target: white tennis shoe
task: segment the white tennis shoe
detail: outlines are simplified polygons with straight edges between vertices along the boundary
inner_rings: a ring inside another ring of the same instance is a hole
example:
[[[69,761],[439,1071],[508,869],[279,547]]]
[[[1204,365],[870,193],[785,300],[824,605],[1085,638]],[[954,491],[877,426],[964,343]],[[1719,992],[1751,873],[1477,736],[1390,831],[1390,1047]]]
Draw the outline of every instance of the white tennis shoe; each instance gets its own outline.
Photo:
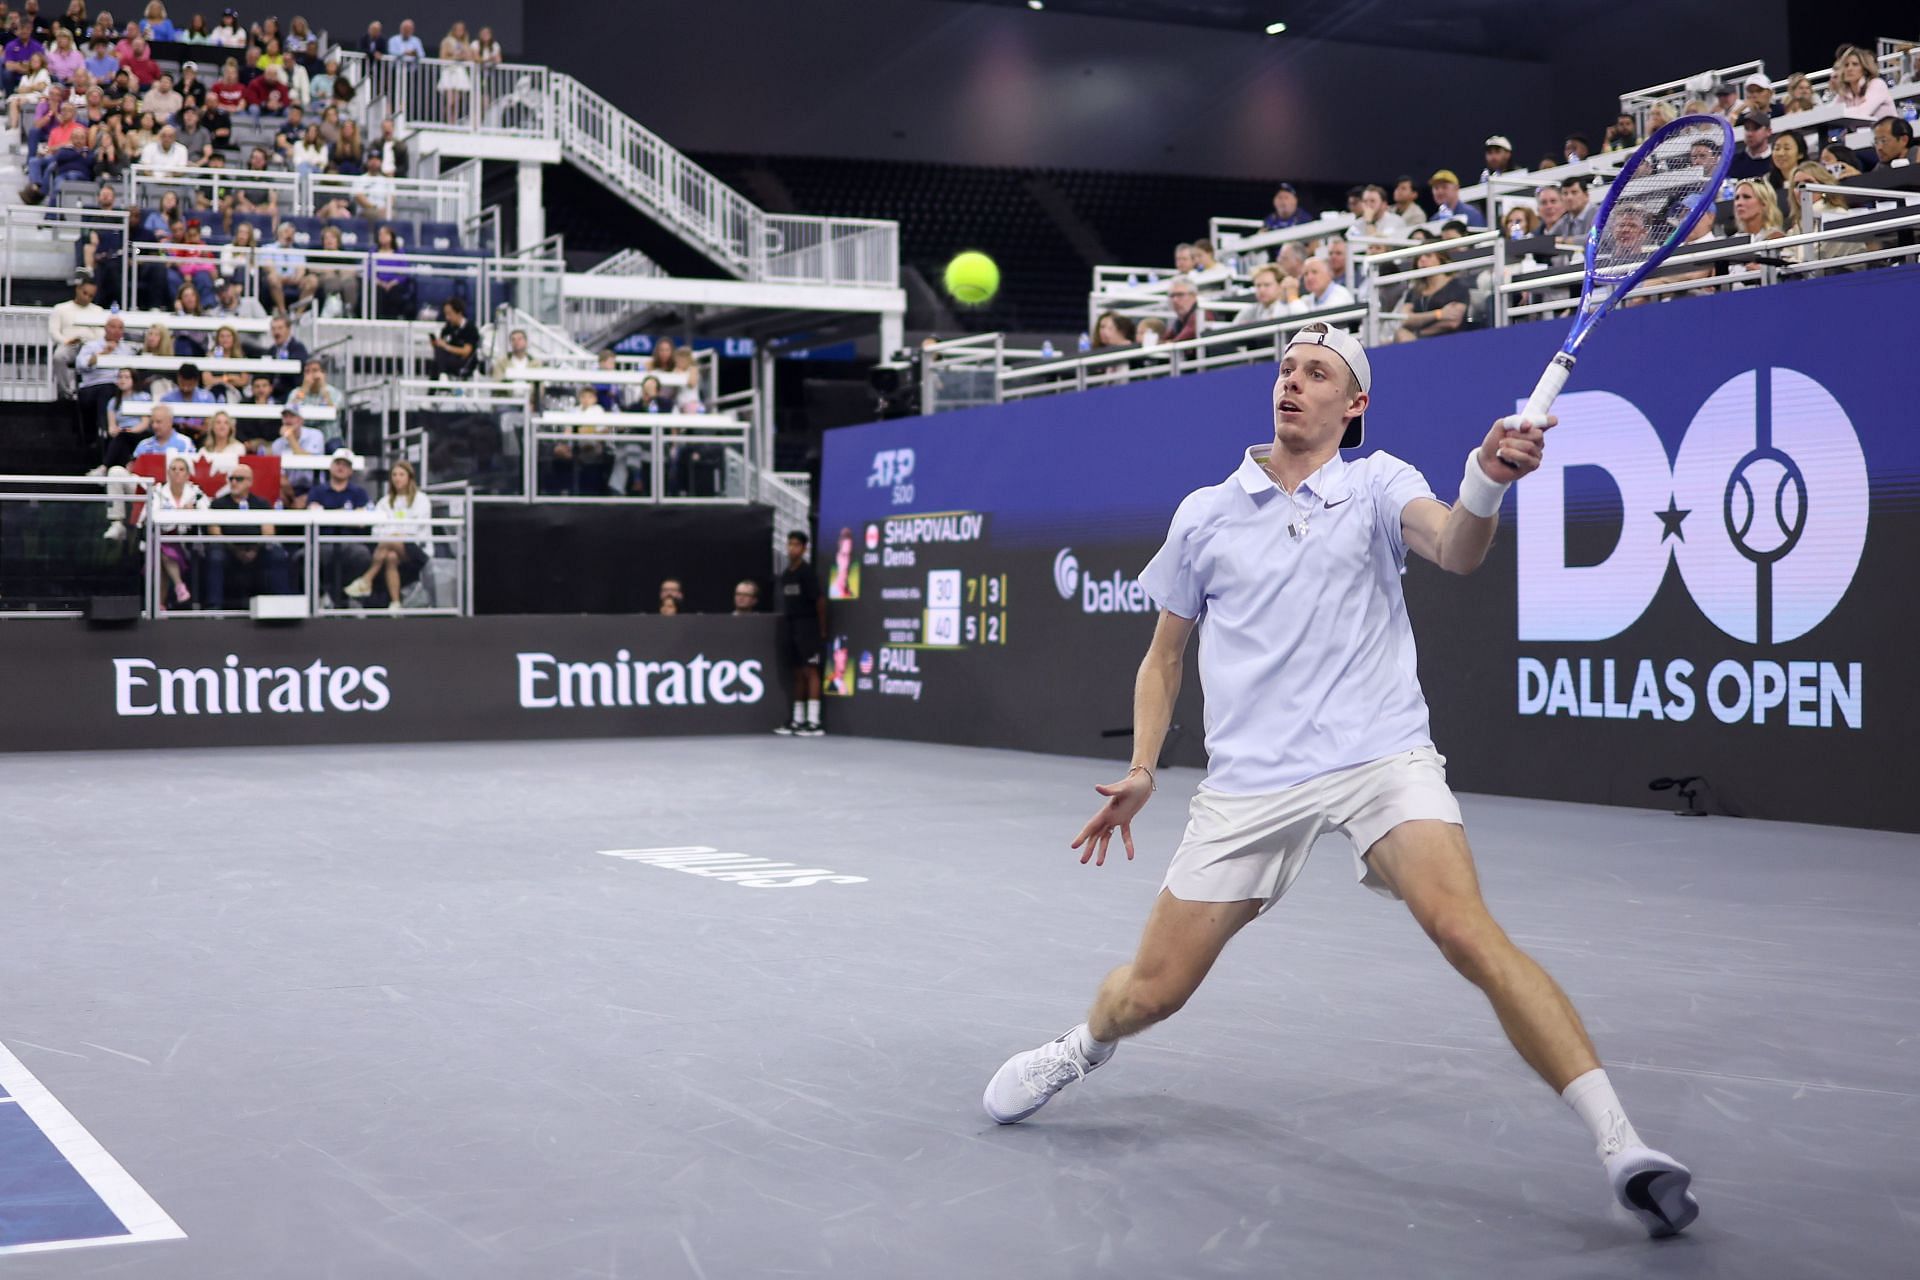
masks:
[[[1686,1167],[1664,1153],[1641,1146],[1633,1146],[1605,1156],[1603,1163],[1616,1198],[1646,1226],[1651,1237],[1660,1238],[1678,1234],[1697,1218],[1700,1206],[1690,1191],[1691,1173]]]
[[[983,1096],[983,1106],[989,1117],[999,1124],[1014,1124],[1034,1114],[1062,1089],[1080,1079],[1103,1063],[1089,1061],[1074,1044],[1074,1029],[1040,1047],[1014,1055],[991,1078]]]

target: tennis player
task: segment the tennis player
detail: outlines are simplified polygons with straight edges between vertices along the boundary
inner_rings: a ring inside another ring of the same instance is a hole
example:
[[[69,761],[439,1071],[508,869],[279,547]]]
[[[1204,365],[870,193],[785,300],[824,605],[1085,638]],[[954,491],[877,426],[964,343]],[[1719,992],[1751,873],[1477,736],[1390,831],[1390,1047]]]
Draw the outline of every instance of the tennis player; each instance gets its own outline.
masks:
[[[1191,997],[1231,936],[1281,899],[1324,831],[1348,837],[1361,884],[1403,901],[1448,961],[1484,992],[1515,1049],[1588,1125],[1617,1199],[1657,1237],[1677,1233],[1698,1215],[1687,1169],[1637,1136],[1569,999],[1549,975],[1509,939],[1483,903],[1459,808],[1431,739],[1400,576],[1408,551],[1462,575],[1480,567],[1494,536],[1504,490],[1541,464],[1545,428],[1493,429],[1468,457],[1457,504],[1449,509],[1412,466],[1382,451],[1348,462],[1339,453],[1361,445],[1372,377],[1365,349],[1344,331],[1313,324],[1288,343],[1273,390],[1273,443],[1250,448],[1232,476],[1185,498],[1141,581],[1162,612],[1136,682],[1133,766],[1122,780],[1095,788],[1107,801],[1071,845],[1102,866],[1116,829],[1132,859],[1131,821],[1148,802],[1189,639],[1198,628],[1209,768],[1132,962],[1107,975],[1086,1021],[1047,1044],[1011,1057],[986,1086],[984,1109],[999,1124],[1017,1123],[1108,1060],[1121,1040],[1171,1016]]]

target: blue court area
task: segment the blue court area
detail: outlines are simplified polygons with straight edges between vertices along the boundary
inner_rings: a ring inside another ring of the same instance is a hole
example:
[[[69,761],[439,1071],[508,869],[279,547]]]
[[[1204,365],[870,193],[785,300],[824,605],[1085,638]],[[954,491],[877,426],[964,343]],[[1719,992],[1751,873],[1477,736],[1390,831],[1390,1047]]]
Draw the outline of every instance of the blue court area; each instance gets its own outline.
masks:
[[[0,1089],[0,1250],[21,1246],[98,1240],[105,1237],[128,1237],[131,1233],[94,1188],[17,1103]]]

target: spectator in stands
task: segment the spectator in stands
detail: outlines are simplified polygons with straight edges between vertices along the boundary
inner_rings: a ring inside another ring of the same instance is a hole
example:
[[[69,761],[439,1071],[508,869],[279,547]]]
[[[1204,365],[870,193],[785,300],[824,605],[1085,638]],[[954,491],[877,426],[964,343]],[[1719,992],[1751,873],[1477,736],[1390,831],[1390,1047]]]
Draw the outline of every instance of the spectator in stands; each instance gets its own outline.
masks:
[[[207,32],[207,43],[220,48],[246,48],[247,41],[246,28],[241,26],[239,10],[222,10],[221,17],[217,23],[213,23],[213,31]]]
[[[1464,219],[1470,226],[1482,227],[1486,225],[1484,215],[1474,206],[1460,203],[1460,184],[1457,176],[1451,169],[1442,169],[1435,172],[1428,182],[1434,201],[1434,209],[1431,221],[1442,222],[1456,218]]]
[[[57,395],[61,398],[73,398],[76,393],[75,361],[85,344],[102,337],[109,312],[95,301],[97,291],[90,272],[79,270],[70,279],[75,293],[72,298],[57,304],[49,310],[49,331],[53,344],[52,362]]]
[[[1353,239],[1394,241],[1403,238],[1407,226],[1392,212],[1385,188],[1377,184],[1369,184],[1363,190],[1359,219],[1348,229],[1348,236]],[[1369,251],[1392,246],[1369,246]]]
[[[684,608],[684,591],[681,579],[669,577],[661,581],[658,590],[659,612],[664,614],[669,612],[678,613]],[[669,604],[675,607],[671,610],[667,609]]]
[[[141,97],[141,105],[144,110],[153,112],[157,118],[164,121],[177,115],[185,105],[185,98],[174,88],[172,76],[162,71]]]
[[[317,110],[322,110],[331,103],[335,82],[339,74],[340,61],[337,55],[329,55],[324,62],[322,70],[310,76],[307,105]]]
[[[281,42],[276,36],[267,36],[260,42],[259,51],[254,57],[253,64],[257,70],[265,74],[279,73],[279,78],[287,80],[286,70],[288,59]]]
[[[305,16],[295,16],[291,21],[288,33],[284,41],[284,47],[289,56],[297,60],[309,60],[318,50],[320,46],[319,36],[312,30]]]
[[[115,370],[103,367],[98,363],[104,356],[130,356],[137,353],[125,339],[123,318],[113,313],[105,319],[99,336],[83,343],[74,357],[74,367],[78,378],[77,401],[77,425],[81,440],[92,452],[106,433],[108,404],[117,393],[117,375]]]
[[[1743,178],[1736,183],[1733,198],[1733,220],[1736,233],[1749,236],[1756,240],[1776,238],[1783,233],[1783,220],[1779,205],[1770,183],[1761,178]]]
[[[176,132],[176,141],[186,154],[189,166],[203,166],[209,163],[213,157],[214,143],[212,132],[204,125],[199,109],[189,104],[180,111],[180,125]]]
[[[201,291],[211,292],[211,282],[216,269],[217,258],[204,243],[199,221],[189,220],[175,225],[171,232],[174,245],[167,250],[170,261],[170,283],[175,290],[177,314],[201,315],[200,300]]]
[[[1834,179],[1856,176],[1864,171],[1861,167],[1861,157],[1842,143],[1832,142],[1822,148],[1820,161]]]
[[[1737,123],[1743,133],[1744,145],[1734,151],[1729,170],[1730,178],[1763,178],[1772,172],[1771,143],[1772,118],[1764,112],[1750,111],[1743,114]]]
[[[1848,44],[1841,46],[1837,52],[1830,83],[1834,101],[1842,107],[1848,117],[1876,120],[1897,114],[1889,87],[1878,74],[1877,62],[1873,55],[1859,46]]]
[[[1771,154],[1772,170],[1766,175],[1779,195],[1786,190],[1792,173],[1807,159],[1799,135],[1787,130],[1773,136],[1771,140]]]
[[[110,42],[101,37],[96,37],[89,42],[89,51],[84,63],[84,67],[96,83],[103,85],[110,82],[119,68],[118,58],[113,54]]]
[[[138,355],[173,358],[182,353],[177,352],[175,340],[169,327],[165,323],[157,322],[146,325]],[[149,379],[148,388],[158,400],[173,389],[173,380],[161,372]]]
[[[1285,275],[1277,266],[1269,264],[1256,268],[1252,277],[1255,300],[1236,317],[1236,323],[1243,324],[1257,323],[1281,319],[1290,313],[1287,299],[1283,296]]]
[[[1788,77],[1782,114],[1811,110],[1819,106],[1810,78],[1805,73],[1794,73]]]
[[[230,326],[223,326],[216,331],[208,356],[213,359],[243,360],[248,358],[239,341],[236,330]],[[236,399],[245,393],[251,381],[250,375],[242,370],[209,374],[209,381],[212,388],[230,388],[232,393],[224,398]]]
[[[472,60],[479,66],[501,65],[504,61],[504,50],[490,26],[482,26],[471,46]]]
[[[662,336],[654,344],[647,366],[652,371],[664,373],[674,370],[677,359],[677,346],[670,336]]]
[[[1503,230],[1508,237],[1515,240],[1530,238],[1541,233],[1541,218],[1534,210],[1519,205],[1509,210],[1502,223]]]
[[[289,167],[297,174],[325,173],[330,163],[329,147],[321,136],[318,124],[306,126],[302,135],[289,149]]]
[[[394,181],[383,173],[380,154],[376,151],[365,155],[365,172],[354,180],[349,190],[351,199],[359,216],[376,221],[392,219],[396,192]]]
[[[212,608],[228,607],[226,591],[229,568],[238,582],[242,596],[249,598],[257,594],[288,594],[288,553],[279,543],[246,541],[227,546],[215,544],[204,549],[205,595]],[[275,503],[253,492],[253,472],[245,464],[236,464],[229,474],[226,489],[207,504],[209,509],[242,511],[271,510]],[[236,526],[236,535],[271,537],[277,532],[272,524]],[[215,537],[227,536],[224,527],[210,524],[205,531]]]
[[[189,460],[185,452],[174,452],[167,458],[164,481],[148,490],[146,511],[149,522],[162,512],[192,510],[201,506],[205,498],[192,483]],[[160,549],[160,563],[165,579],[168,600],[175,606],[185,606],[192,598],[184,578],[188,563],[186,548],[174,542],[165,542]],[[136,456],[145,452],[160,438],[160,416],[165,410],[155,408],[155,434],[136,451]]]
[[[1722,82],[1714,87],[1714,102],[1708,112],[1732,122],[1738,116],[1743,108],[1740,100],[1738,88],[1730,82]]]
[[[225,315],[240,318],[265,319],[267,314],[257,298],[243,295],[242,282],[256,270],[258,258],[257,232],[253,223],[241,223],[235,227],[232,242],[222,247],[216,283],[216,299],[207,308],[209,314]]]
[[[211,44],[211,32],[204,14],[196,13],[191,16],[186,30],[176,33],[176,42],[190,44]]]
[[[1592,152],[1591,143],[1584,133],[1575,132],[1567,136],[1563,143],[1563,153],[1568,163],[1578,163],[1588,158]]]
[[[245,453],[245,445],[237,438],[234,418],[224,410],[215,412],[209,420],[198,450],[198,456],[206,458],[212,470],[224,474],[231,474]]]
[[[295,229],[293,223],[283,221],[275,227],[275,244],[259,252],[262,269],[262,282],[276,313],[285,314],[289,309],[289,294],[293,301],[292,305],[303,305],[313,296],[318,287],[318,278],[308,269],[306,253],[294,245]]]
[[[1675,110],[1664,100],[1653,104],[1648,113],[1648,134],[1650,135],[1666,125],[1671,123],[1677,118]]]
[[[157,454],[178,454],[189,457],[196,449],[196,445],[176,428],[172,409],[164,404],[154,404],[149,419],[149,434],[132,449],[132,456],[136,458]]]
[[[1468,288],[1449,271],[1438,271],[1415,280],[1397,316],[1400,323],[1395,335],[1395,342],[1407,342],[1457,331],[1465,323],[1470,302]],[[1437,249],[1417,255],[1416,269],[1447,267],[1450,260],[1444,252]]]
[[[176,128],[169,124],[161,126],[155,139],[144,147],[138,154],[138,163],[152,171],[155,177],[163,179],[180,176],[191,162],[186,148],[179,143]]]
[[[288,106],[285,120],[274,133],[272,141],[278,159],[285,163],[290,157],[293,145],[302,139],[310,122],[305,117],[305,108],[296,101]]]
[[[157,62],[153,59],[148,43],[144,37],[136,36],[127,42],[128,50],[119,55],[121,70],[130,73],[136,87],[143,90],[156,81],[161,73]]]
[[[367,155],[380,154],[383,172],[391,178],[406,178],[407,152],[398,139],[394,120],[390,117],[382,122],[380,139],[368,150]]]
[[[73,34],[62,26],[56,31],[53,47],[46,51],[46,65],[54,79],[69,83],[73,82],[77,74],[85,69],[85,55],[75,46]]]
[[[1572,238],[1584,239],[1598,210],[1590,201],[1587,179],[1583,175],[1566,178],[1561,184],[1560,191],[1571,221]]]
[[[1348,188],[1346,195],[1346,202],[1347,212],[1351,217],[1358,218],[1363,210],[1365,185],[1355,185]]]
[[[676,616],[682,612],[680,601],[678,597],[663,597],[660,602],[658,612],[660,616]]]
[[[343,588],[350,599],[363,599],[371,595],[376,579],[384,579],[388,610],[400,611],[403,586],[417,580],[432,552],[431,500],[419,489],[412,464],[400,459],[390,466],[388,491],[374,506],[377,521],[372,532],[377,541],[366,569]]]
[[[333,169],[343,175],[357,176],[366,172],[366,158],[368,154],[363,143],[360,127],[356,121],[349,119],[340,124],[338,141],[332,145]],[[384,176],[381,181],[390,181]]]
[[[1412,177],[1404,175],[1396,179],[1392,194],[1391,211],[1408,228],[1420,226],[1427,221],[1427,215],[1417,200],[1417,187]]]
[[[1887,116],[1878,120],[1872,129],[1874,150],[1881,164],[1891,167],[1905,167],[1911,163],[1912,126],[1907,120],[1899,116]]]
[[[1282,229],[1305,224],[1314,220],[1313,214],[1301,208],[1296,190],[1292,184],[1283,182],[1277,186],[1273,199],[1272,211],[1266,217],[1263,224],[1266,230]]]
[[[290,406],[303,409],[303,414],[315,406],[329,408],[338,413],[344,406],[344,398],[339,391],[329,385],[324,364],[319,358],[309,357],[303,365],[303,381],[288,397],[287,402]]]
[[[346,447],[332,451],[324,482],[314,485],[305,496],[305,506],[333,511],[370,509],[372,503],[365,489],[353,480],[355,457]],[[320,551],[320,582],[334,608],[345,608],[349,603],[343,589],[345,583],[358,578],[370,562],[371,556],[365,544],[355,543],[322,543]]]
[[[1144,348],[1153,347],[1163,340],[1167,331],[1166,321],[1157,317],[1145,317],[1137,323],[1135,331],[1137,343]]]
[[[1347,241],[1340,236],[1326,240],[1324,247],[1324,256],[1335,281],[1344,284],[1354,279],[1353,270]],[[1301,274],[1304,282],[1304,262]]]
[[[1745,97],[1744,107],[1748,111],[1762,111],[1776,118],[1785,113],[1785,107],[1775,100],[1772,84],[1764,74],[1756,72],[1748,76],[1742,85]]]
[[[278,435],[268,450],[276,456],[318,456],[325,450],[325,437],[318,428],[306,425],[300,407],[288,405],[282,409]]]
[[[1297,295],[1288,302],[1287,310],[1290,315],[1303,315],[1311,311],[1352,305],[1355,297],[1348,287],[1336,280],[1333,268],[1326,258],[1316,255],[1306,261]]]
[[[1201,311],[1198,301],[1198,292],[1190,276],[1180,273],[1171,282],[1168,296],[1171,309],[1171,318],[1167,327],[1166,341],[1175,342],[1193,339],[1199,335]]]
[[[1174,270],[1177,275],[1189,275],[1197,268],[1192,243],[1180,242],[1173,249],[1173,262]]]
[[[754,580],[744,579],[737,583],[733,591],[733,616],[746,616],[758,613],[760,604],[760,588]]]
[[[291,88],[285,80],[269,72],[256,76],[246,87],[246,111],[254,117],[283,115],[293,101]]]
[[[13,91],[8,99],[9,127],[17,130],[22,128],[24,111],[27,123],[32,123],[32,111],[48,96],[53,84],[52,77],[47,67],[44,53],[36,49],[28,57],[24,68],[13,84]]]
[[[1484,145],[1484,165],[1481,181],[1485,181],[1491,176],[1511,171],[1513,153],[1511,141],[1503,134],[1493,134],[1486,139]]]
[[[426,57],[424,45],[415,33],[415,25],[411,18],[402,20],[397,34],[389,40],[386,52],[388,56],[396,59],[417,60]]]
[[[1633,115],[1623,112],[1617,115],[1615,120],[1603,133],[1602,152],[1618,150],[1630,149],[1638,145],[1638,130]]]
[[[1299,243],[1289,243],[1281,245],[1272,263],[1282,272],[1283,276],[1291,279],[1297,283],[1304,269],[1306,255]]]
[[[684,414],[701,414],[707,412],[701,393],[701,377],[692,349],[682,348],[676,357],[676,371],[685,376],[686,383],[672,394],[673,412]]]
[[[148,40],[158,42],[173,42],[177,37],[177,32],[173,23],[169,20],[164,6],[160,0],[151,0],[145,7],[143,19],[140,23],[140,30]]]
[[[271,417],[248,417],[239,421],[238,430],[242,439],[258,451],[265,451],[278,432],[278,421]],[[241,403],[257,406],[272,406],[276,403],[274,393],[274,380],[269,374],[257,373],[251,376],[247,397]]]
[[[390,225],[382,224],[375,229],[376,245],[372,268],[376,287],[375,318],[388,319],[413,319],[417,308],[415,276],[409,265],[400,254],[396,234]]]
[[[443,304],[444,323],[439,334],[431,338],[436,372],[441,378],[460,379],[470,378],[477,363],[477,354],[481,344],[478,330],[468,318],[464,301],[454,296]],[[403,22],[403,31],[410,25]]]
[[[381,22],[376,20],[369,23],[365,34],[360,41],[359,49],[371,62],[376,62],[387,55],[388,42]]]
[[[245,85],[241,81],[238,60],[230,57],[223,63],[219,79],[206,89],[206,100],[211,107],[230,117],[245,112],[248,102]]]
[[[498,359],[493,367],[492,376],[495,380],[505,380],[513,376],[539,367],[539,362],[530,351],[527,330],[515,328],[509,335],[509,347],[507,353]]]
[[[1850,210],[1844,198],[1826,193],[1813,195],[1811,215],[1805,226],[1800,226],[1801,209],[1800,188],[1810,185],[1831,185],[1834,181],[1833,175],[1821,164],[1809,162],[1802,164],[1791,177],[1789,186],[1790,214],[1787,223],[1789,231],[1809,231],[1818,229],[1824,216],[1843,215]],[[1826,260],[1866,251],[1873,246],[1869,241],[1841,240],[1825,240],[1807,248],[1814,250],[1811,257],[1817,260]],[[1819,273],[1824,274],[1862,269],[1860,263]],[[1808,256],[1803,248],[1803,259]]]
[[[197,364],[189,361],[178,366],[174,388],[157,397],[163,404],[188,406],[215,405],[221,401],[202,381],[202,373]],[[200,413],[193,416],[177,416],[174,420],[177,427],[196,436],[204,426],[206,414]]]
[[[99,475],[114,467],[123,467],[150,429],[147,415],[131,413],[129,406],[136,403],[152,403],[150,394],[137,388],[133,371],[127,368],[114,371],[99,371],[114,373],[111,398],[105,401],[104,441],[98,434],[82,437],[91,457],[101,457],[100,448],[105,443],[104,459],[90,471],[89,475]]]
[[[592,387],[597,402],[605,412],[620,412],[624,407],[622,389],[616,382],[594,383]],[[604,371],[617,370],[617,355],[611,348],[600,350],[597,359],[597,367]],[[656,393],[659,385],[656,379],[654,383]]]
[[[438,57],[448,64],[440,70],[438,86],[443,100],[444,120],[453,122],[466,120],[473,86],[472,69],[468,64],[474,54],[464,21],[455,21],[439,45]]]
[[[21,80],[37,69],[45,71],[45,48],[29,29],[16,29],[12,37],[0,52],[0,63],[4,63],[4,88],[9,94],[18,90]],[[37,55],[39,62],[33,61]]]
[[[1536,206],[1541,225],[1541,233],[1557,240],[1576,239],[1563,194],[1557,185],[1549,183],[1536,192]]]
[[[297,361],[303,367],[309,353],[304,344],[292,336],[290,323],[284,315],[276,315],[270,321],[269,342],[263,354],[271,358]],[[298,374],[286,374],[275,377],[275,393],[283,396],[291,392],[300,379]]]
[[[1096,349],[1108,349],[1132,345],[1135,340],[1135,327],[1132,319],[1113,311],[1101,313],[1096,323],[1092,346]]]

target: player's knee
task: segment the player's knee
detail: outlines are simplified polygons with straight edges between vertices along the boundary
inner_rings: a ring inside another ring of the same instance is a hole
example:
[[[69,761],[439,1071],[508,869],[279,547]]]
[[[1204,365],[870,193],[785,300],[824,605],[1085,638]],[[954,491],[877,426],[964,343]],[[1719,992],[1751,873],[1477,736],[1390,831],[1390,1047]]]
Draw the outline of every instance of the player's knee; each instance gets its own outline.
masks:
[[[1470,981],[1479,986],[1494,971],[1507,944],[1504,935],[1483,908],[1462,906],[1438,911],[1426,925],[1427,931],[1450,964]]]
[[[1127,1001],[1135,1018],[1146,1023],[1156,1023],[1168,1019],[1182,1008],[1191,994],[1191,986],[1162,979],[1141,979],[1136,977],[1128,986]]]

